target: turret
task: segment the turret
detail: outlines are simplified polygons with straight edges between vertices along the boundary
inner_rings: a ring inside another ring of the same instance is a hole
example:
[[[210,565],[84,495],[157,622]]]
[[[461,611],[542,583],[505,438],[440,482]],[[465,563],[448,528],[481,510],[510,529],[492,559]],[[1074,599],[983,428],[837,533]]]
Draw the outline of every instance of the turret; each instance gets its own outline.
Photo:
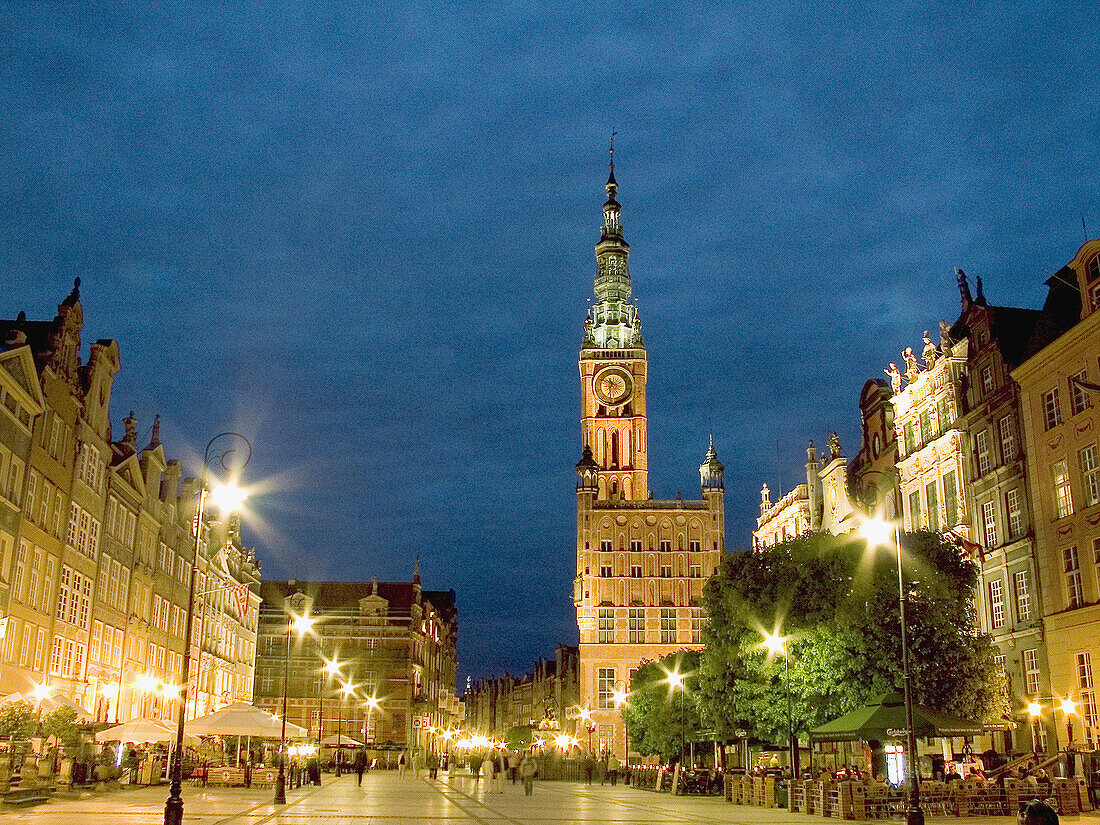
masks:
[[[806,474],[807,484],[807,493],[810,515],[810,530],[820,530],[823,505],[820,469],[814,444],[812,440],[808,443],[807,452]]]
[[[577,490],[595,493],[597,489],[599,467],[595,461],[590,447],[585,445],[581,460],[576,464],[577,480]]]
[[[708,491],[724,489],[724,465],[718,460],[712,437],[703,464],[699,467],[702,491],[705,495]]]

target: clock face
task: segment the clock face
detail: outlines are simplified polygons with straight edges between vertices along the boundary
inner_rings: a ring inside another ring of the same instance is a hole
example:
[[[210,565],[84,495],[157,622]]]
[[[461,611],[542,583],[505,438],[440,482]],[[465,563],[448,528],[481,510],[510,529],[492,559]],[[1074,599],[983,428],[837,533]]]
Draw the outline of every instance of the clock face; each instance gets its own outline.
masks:
[[[598,373],[594,380],[594,388],[597,398],[604,404],[610,406],[618,406],[629,400],[633,391],[633,383],[629,372],[620,367],[608,367]]]

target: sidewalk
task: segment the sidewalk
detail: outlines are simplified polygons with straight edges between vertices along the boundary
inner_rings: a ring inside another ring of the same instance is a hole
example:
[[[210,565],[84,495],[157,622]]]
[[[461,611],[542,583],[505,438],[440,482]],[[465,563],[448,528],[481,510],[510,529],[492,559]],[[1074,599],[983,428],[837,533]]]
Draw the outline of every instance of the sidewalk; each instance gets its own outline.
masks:
[[[271,788],[184,788],[185,825],[400,825],[428,822],[440,825],[565,825],[569,823],[614,823],[618,825],[710,825],[714,823],[746,825],[813,825],[831,821],[783,810],[736,806],[717,798],[679,797],[621,786],[586,785],[569,782],[536,782],[532,797],[525,797],[521,785],[505,784],[503,793],[488,793],[481,782],[468,777],[447,778],[443,773],[435,783],[383,771],[365,775],[362,789],[356,786],[355,775],[326,776],[321,787],[305,787],[287,792],[287,805],[275,807]],[[0,823],[42,825],[161,825],[168,785],[85,794],[77,799],[59,799],[35,807],[0,811]],[[929,818],[927,822],[958,825],[1015,825],[1015,817]],[[1066,825],[1100,825],[1100,815],[1063,816]]]

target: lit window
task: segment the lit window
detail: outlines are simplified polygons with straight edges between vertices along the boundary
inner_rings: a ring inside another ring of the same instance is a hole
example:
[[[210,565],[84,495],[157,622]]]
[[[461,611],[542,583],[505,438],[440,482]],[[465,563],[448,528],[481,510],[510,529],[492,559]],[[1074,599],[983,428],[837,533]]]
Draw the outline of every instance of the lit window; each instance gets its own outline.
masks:
[[[690,577],[695,578],[701,578],[701,565],[691,565],[689,569],[689,573]]]
[[[634,644],[645,644],[645,616],[643,608],[630,608],[628,618],[629,643]]]
[[[1038,649],[1025,649],[1022,654],[1023,660],[1026,692],[1031,695],[1036,695],[1040,693],[1041,689],[1041,675],[1039,662]]]
[[[630,551],[636,553],[642,552],[642,544],[641,540],[630,540]]]
[[[702,636],[705,617],[703,609],[695,606],[691,611],[692,633],[692,644],[702,644],[703,640]]]
[[[694,553],[701,552],[701,544],[698,540],[694,540],[689,542],[689,551]]]
[[[937,489],[936,481],[931,481],[925,488],[928,515],[929,529],[935,531],[939,530],[939,511]]]
[[[672,576],[672,565],[661,565],[660,570],[660,577],[668,578]]]
[[[979,477],[988,473],[991,468],[992,463],[989,449],[988,436],[988,432],[983,429],[976,434],[975,443],[975,450],[977,462],[977,468]]]
[[[602,644],[614,643],[614,627],[615,621],[614,608],[600,608],[598,614],[598,641]]]
[[[958,504],[956,478],[956,473],[952,470],[944,474],[943,479],[945,502],[945,507],[947,522],[946,527],[950,529],[955,526],[958,520]]]
[[[996,546],[997,542],[997,533],[995,517],[995,503],[992,501],[987,501],[982,504],[982,525],[986,549],[990,549]]]
[[[638,578],[642,578],[642,569],[641,565],[631,565],[630,572],[631,577]]]
[[[1062,518],[1071,514],[1073,510],[1071,490],[1066,460],[1059,460],[1052,465],[1052,474],[1055,499],[1056,518]]]
[[[662,539],[659,543],[659,548],[661,553],[667,553],[671,552],[672,546],[671,541],[666,539]]]
[[[992,366],[988,365],[981,369],[981,381],[983,394],[987,394],[993,391],[994,387],[993,372]]]
[[[1018,488],[1014,488],[1007,491],[1005,500],[1008,523],[1009,539],[1015,539],[1022,535],[1024,531],[1023,514],[1019,492]]]
[[[661,644],[672,644],[676,643],[676,623],[675,610],[671,608],[662,608],[660,613],[661,631]]]
[[[1016,449],[1015,428],[1011,416],[1006,416],[998,421],[998,428],[1001,446],[1002,460],[1006,463],[1016,459]]]

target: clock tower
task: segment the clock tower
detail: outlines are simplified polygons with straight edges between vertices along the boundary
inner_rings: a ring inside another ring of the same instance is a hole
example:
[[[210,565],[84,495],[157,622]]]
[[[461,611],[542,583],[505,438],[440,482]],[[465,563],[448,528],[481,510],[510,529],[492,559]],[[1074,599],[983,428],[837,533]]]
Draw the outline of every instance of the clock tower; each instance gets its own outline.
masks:
[[[597,482],[599,500],[644,500],[648,498],[646,399],[645,389],[647,365],[637,308],[629,302],[632,290],[628,264],[629,246],[623,237],[612,154],[600,242],[596,245],[597,272],[594,285],[596,301],[589,310],[579,364],[582,387],[582,419],[583,447],[588,449],[600,470]]]
[[[585,320],[580,354],[582,457],[577,466],[577,574],[573,584],[579,634],[580,705],[572,711],[591,728],[593,751],[611,750],[620,758],[627,757],[627,739],[619,708],[629,692],[631,674],[642,661],[655,660],[679,650],[701,647],[704,617],[700,602],[705,579],[717,571],[724,548],[724,469],[711,443],[700,469],[701,499],[654,500],[649,490],[646,382],[647,357],[636,306],[630,303],[632,287],[628,265],[629,247],[623,236],[612,153],[599,243],[595,247],[597,266],[594,284],[595,299]]]

